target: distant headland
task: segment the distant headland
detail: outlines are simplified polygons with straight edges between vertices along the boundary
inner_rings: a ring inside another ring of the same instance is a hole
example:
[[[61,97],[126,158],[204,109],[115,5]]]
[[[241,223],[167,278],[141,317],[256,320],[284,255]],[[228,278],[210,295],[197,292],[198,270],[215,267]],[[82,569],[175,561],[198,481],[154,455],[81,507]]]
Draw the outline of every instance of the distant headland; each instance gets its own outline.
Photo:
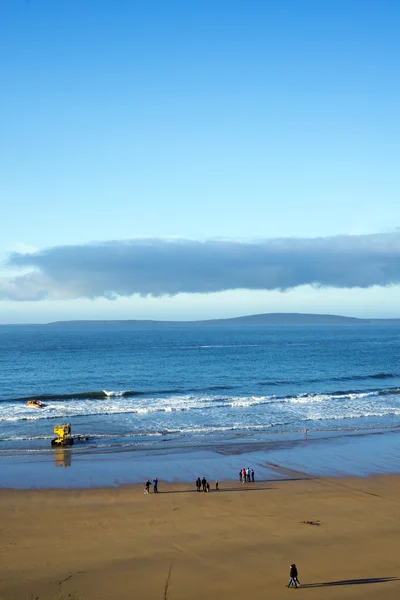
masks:
[[[201,326],[210,327],[251,326],[255,327],[272,326],[351,326],[368,325],[372,326],[383,325],[400,325],[400,319],[391,318],[385,319],[368,319],[325,314],[281,313],[267,313],[230,318],[187,321],[130,320],[78,320],[58,321],[46,324],[53,326],[60,326],[73,325],[85,327],[104,325],[105,326],[149,327]]]

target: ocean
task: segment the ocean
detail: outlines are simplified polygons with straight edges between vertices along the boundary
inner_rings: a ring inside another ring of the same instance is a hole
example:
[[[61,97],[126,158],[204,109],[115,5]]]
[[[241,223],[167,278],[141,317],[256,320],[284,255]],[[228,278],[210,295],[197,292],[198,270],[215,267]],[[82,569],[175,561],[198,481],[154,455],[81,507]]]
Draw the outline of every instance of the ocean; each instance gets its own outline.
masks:
[[[51,443],[55,423],[71,423],[72,434],[89,436],[89,441],[74,445],[68,456],[103,453],[125,451],[168,454],[214,448],[220,453],[248,452],[265,444],[301,439],[305,428],[309,439],[327,439],[333,436],[388,431],[396,432],[400,425],[400,328],[395,326],[298,327],[211,327],[178,325],[166,328],[160,326],[138,327],[114,324],[85,326],[72,325],[0,326],[0,456],[54,455]],[[46,406],[40,409],[28,407],[29,399],[40,399]]]
[[[235,477],[238,467],[249,464],[268,477],[279,466],[297,473],[364,474],[398,471],[400,420],[400,326],[257,327],[161,326],[138,327],[114,324],[90,325],[0,326],[0,487],[111,485],[143,480],[156,472],[162,478],[190,480],[206,467],[217,478]],[[59,423],[70,423],[74,435],[88,436],[88,440],[67,449],[52,449],[53,427]],[[40,399],[46,406],[40,409],[27,406],[30,399]],[[56,467],[68,467],[63,474]]]

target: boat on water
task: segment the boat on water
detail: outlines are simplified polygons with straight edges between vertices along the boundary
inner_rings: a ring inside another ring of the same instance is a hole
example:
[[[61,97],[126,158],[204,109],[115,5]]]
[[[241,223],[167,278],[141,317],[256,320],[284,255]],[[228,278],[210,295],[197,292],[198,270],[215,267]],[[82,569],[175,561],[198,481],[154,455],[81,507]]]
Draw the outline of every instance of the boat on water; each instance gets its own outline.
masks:
[[[27,402],[28,406],[38,408],[42,408],[46,405],[39,400],[31,400]]]

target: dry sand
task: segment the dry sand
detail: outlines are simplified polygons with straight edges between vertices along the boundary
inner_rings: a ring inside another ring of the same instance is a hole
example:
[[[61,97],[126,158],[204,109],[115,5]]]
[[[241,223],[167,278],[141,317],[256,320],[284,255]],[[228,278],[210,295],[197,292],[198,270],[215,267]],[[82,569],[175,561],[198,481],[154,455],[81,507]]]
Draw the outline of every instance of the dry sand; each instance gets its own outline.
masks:
[[[203,598],[211,600],[258,600],[287,598],[293,594],[307,599],[358,598],[396,600],[400,597],[399,562],[400,523],[399,518],[400,476],[384,476],[365,479],[320,479],[275,481],[250,484],[221,483],[221,491],[205,494],[192,491],[188,485],[160,485],[161,494],[144,496],[142,486],[107,489],[49,491],[43,490],[24,491],[0,490],[0,599],[7,600],[69,598],[69,594],[83,600],[107,598],[137,600],[189,600]],[[301,585],[298,590],[286,588],[290,562],[297,563]]]

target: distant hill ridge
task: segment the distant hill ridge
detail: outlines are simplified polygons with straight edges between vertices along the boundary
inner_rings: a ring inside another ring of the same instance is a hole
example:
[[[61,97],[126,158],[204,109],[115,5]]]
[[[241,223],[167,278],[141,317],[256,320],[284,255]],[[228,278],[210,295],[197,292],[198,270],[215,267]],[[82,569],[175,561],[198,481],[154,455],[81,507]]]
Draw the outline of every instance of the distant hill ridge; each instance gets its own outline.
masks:
[[[47,324],[59,326],[69,325],[86,326],[105,325],[109,326],[118,325],[144,327],[154,326],[167,327],[174,327],[182,325],[199,325],[212,327],[217,326],[314,326],[333,326],[376,325],[400,325],[400,319],[366,319],[325,314],[281,313],[266,313],[253,315],[230,318],[188,321],[168,321],[146,320],[81,320],[59,321]]]

